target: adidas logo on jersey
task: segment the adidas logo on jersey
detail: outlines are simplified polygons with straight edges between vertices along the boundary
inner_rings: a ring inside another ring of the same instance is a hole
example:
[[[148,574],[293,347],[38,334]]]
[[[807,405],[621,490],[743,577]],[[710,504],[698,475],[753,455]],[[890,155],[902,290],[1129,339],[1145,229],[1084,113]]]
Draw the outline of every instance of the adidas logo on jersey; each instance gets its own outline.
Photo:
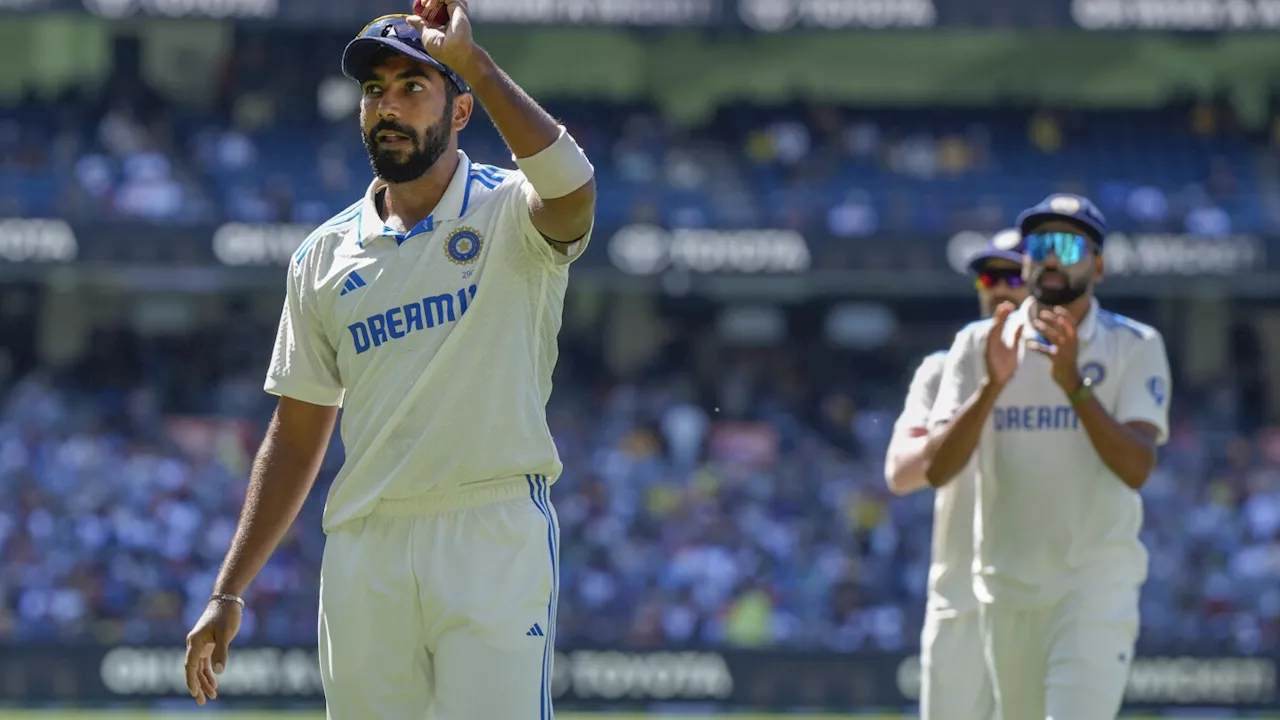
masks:
[[[544,637],[545,635],[539,624],[536,623],[527,631],[526,636],[537,637]]]
[[[340,296],[344,296],[349,293],[361,287],[365,287],[366,283],[356,271],[352,271],[348,276],[343,286],[343,290],[340,292]]]

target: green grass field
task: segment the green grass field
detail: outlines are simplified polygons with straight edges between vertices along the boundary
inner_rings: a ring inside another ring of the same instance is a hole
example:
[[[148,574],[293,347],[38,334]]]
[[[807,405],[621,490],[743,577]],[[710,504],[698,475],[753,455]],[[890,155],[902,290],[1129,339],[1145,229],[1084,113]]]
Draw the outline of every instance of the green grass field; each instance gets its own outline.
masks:
[[[199,717],[214,717],[226,720],[324,720],[324,714],[286,712],[253,712],[246,714],[198,710],[190,712],[148,712],[72,710],[51,712],[39,711],[0,710],[0,719],[7,720],[195,720]],[[658,716],[663,720],[781,720],[785,717],[802,717],[806,720],[916,720],[908,715],[716,715],[586,715],[557,712],[557,720],[648,720]],[[1157,717],[1125,716],[1127,720],[1162,720]],[[1253,716],[1255,720],[1280,720],[1275,717]],[[1217,720],[1231,715],[1211,715]]]
[[[202,711],[165,713],[66,710],[55,712],[29,711],[10,711],[0,710],[0,720],[195,720],[201,717],[212,717],[221,720],[323,720],[323,714],[278,712],[272,713],[249,713],[211,712]],[[673,715],[589,714],[556,713],[557,720],[648,720],[655,717],[670,720],[779,720],[784,716],[772,715],[739,715],[699,716]],[[804,715],[805,720],[853,720],[854,716]],[[904,716],[855,716],[857,720],[915,720]]]
[[[37,711],[16,711],[0,710],[0,720],[195,720],[199,717],[215,717],[220,720],[324,720],[324,715],[311,712],[252,712],[245,714],[238,712],[220,712],[196,710],[191,712],[135,712],[72,710],[51,712]],[[784,715],[615,715],[585,715],[568,712],[557,712],[555,720],[648,720],[658,716],[663,720],[781,720]],[[804,720],[855,720],[898,720],[915,720],[901,715],[804,715]]]

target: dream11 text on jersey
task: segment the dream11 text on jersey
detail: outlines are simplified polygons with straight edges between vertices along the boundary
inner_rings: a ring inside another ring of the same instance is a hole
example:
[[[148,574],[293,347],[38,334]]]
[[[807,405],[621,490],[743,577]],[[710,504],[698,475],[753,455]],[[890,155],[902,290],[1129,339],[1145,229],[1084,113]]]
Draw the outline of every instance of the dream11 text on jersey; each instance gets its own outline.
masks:
[[[421,301],[395,307],[348,326],[357,355],[388,342],[401,339],[415,330],[429,329],[447,322],[454,322],[465,313],[477,290],[477,285],[473,284],[467,288],[460,289],[455,293],[425,297]],[[457,310],[455,313],[455,296],[457,300]]]

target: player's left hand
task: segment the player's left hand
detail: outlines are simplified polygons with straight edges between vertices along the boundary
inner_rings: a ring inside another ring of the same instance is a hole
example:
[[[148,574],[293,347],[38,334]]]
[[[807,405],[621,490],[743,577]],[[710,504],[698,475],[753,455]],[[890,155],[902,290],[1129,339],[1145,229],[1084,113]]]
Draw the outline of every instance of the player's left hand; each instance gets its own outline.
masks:
[[[190,693],[199,705],[204,705],[206,701],[217,698],[218,681],[216,676],[223,672],[228,661],[228,646],[238,633],[242,619],[240,607],[236,604],[212,599],[187,638],[184,665],[187,685]]]
[[[474,42],[468,12],[467,0],[416,0],[414,6],[415,14],[407,18],[407,22],[420,32],[424,48],[431,56],[450,67],[464,77],[475,55],[476,46]],[[430,17],[442,7],[448,12],[448,23],[443,27],[437,27],[427,24],[424,18]]]
[[[1028,348],[1049,358],[1052,364],[1052,378],[1067,393],[1073,392],[1079,387],[1080,381],[1078,366],[1078,356],[1079,344],[1076,323],[1067,310],[1061,307],[1055,307],[1051,309],[1042,309],[1037,317],[1033,321],[1033,325],[1046,342],[1032,341],[1028,343]]]

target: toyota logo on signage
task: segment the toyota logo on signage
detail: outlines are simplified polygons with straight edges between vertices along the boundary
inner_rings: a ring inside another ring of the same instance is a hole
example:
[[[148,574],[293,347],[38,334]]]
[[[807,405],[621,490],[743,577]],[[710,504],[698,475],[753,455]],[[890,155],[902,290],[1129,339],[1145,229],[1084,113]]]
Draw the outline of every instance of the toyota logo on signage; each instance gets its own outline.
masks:
[[[931,27],[937,24],[937,10],[932,0],[739,0],[738,9],[740,18],[747,27],[760,32],[779,32],[796,27],[828,29],[870,28],[912,28]]]
[[[228,223],[218,228],[214,233],[212,242],[214,254],[222,264],[232,266],[255,265],[285,265],[309,234],[309,226],[285,224],[279,225],[266,224],[262,225],[238,223]]]
[[[5,218],[0,220],[0,261],[15,263],[57,263],[74,261],[80,252],[73,229],[63,220]]]
[[[653,225],[637,224],[623,227],[610,239],[608,253],[613,264],[624,273],[641,276],[655,275],[669,269],[695,273],[764,274],[800,273],[807,271],[811,264],[810,250],[804,236],[795,231],[778,229],[754,230],[664,229]]]
[[[279,12],[278,0],[82,0],[84,8],[92,14],[109,19],[120,19],[138,14],[157,17],[274,18]]]

